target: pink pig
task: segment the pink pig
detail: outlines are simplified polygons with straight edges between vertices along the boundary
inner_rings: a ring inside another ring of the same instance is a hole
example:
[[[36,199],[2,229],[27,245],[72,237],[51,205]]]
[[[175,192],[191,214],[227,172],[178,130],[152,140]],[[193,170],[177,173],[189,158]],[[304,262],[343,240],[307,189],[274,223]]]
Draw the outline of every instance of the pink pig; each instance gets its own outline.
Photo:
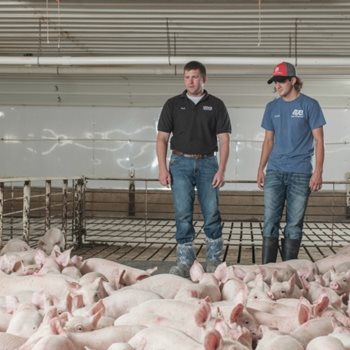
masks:
[[[222,299],[220,290],[219,286],[219,282],[213,273],[206,273],[201,265],[196,259],[190,269],[190,277],[193,282],[199,282],[192,285],[182,287],[175,296],[175,299],[180,299],[185,300],[189,298],[196,298],[203,299],[207,297],[213,302],[218,301]]]
[[[100,258],[90,258],[83,261],[80,268],[82,274],[93,271],[102,273],[110,282],[116,278],[116,274],[122,274],[122,282],[125,285],[131,285],[145,278],[150,276],[157,268],[156,267],[152,269],[144,270],[139,269],[131,267],[112,261]]]

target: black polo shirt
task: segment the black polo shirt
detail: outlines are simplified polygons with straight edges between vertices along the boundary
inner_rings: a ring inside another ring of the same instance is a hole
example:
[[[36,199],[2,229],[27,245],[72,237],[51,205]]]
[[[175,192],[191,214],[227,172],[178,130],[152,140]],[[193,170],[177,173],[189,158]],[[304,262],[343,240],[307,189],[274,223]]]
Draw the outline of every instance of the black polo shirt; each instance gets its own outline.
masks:
[[[169,99],[164,105],[158,123],[158,131],[172,133],[170,144],[170,148],[186,153],[193,154],[206,154],[218,151],[217,139],[217,135],[223,133],[231,133],[231,125],[229,116],[226,108],[222,100],[204,91],[205,94],[198,104],[194,104],[186,95],[186,90],[181,94]]]

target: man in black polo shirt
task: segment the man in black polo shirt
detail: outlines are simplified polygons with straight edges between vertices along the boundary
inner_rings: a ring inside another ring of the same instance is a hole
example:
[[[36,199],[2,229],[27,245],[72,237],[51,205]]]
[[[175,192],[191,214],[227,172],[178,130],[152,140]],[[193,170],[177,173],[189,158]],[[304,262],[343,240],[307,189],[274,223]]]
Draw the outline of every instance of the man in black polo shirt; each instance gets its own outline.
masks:
[[[224,176],[229,155],[231,126],[229,115],[223,102],[216,97],[209,94],[204,88],[207,79],[205,66],[198,61],[191,61],[184,66],[184,84],[186,89],[182,94],[169,99],[163,107],[159,120],[156,146],[159,168],[159,180],[162,185],[167,186],[171,185],[175,212],[177,249],[177,265],[172,267],[168,272],[185,277],[189,277],[189,270],[195,259],[192,243],[195,237],[195,233],[193,225],[193,206],[196,188],[204,220],[204,230],[206,237],[207,256],[206,267],[206,272],[213,272],[221,260],[221,254],[223,246],[221,220],[219,209],[219,189],[224,183]],[[169,139],[172,152],[168,169],[166,158]],[[219,162],[214,154],[219,150]]]

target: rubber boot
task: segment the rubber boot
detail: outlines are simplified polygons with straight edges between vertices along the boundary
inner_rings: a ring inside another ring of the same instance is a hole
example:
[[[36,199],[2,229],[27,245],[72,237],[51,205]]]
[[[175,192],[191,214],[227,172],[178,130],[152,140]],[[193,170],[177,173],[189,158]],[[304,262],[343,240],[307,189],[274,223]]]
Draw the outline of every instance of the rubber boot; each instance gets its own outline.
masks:
[[[283,238],[285,239],[281,239],[282,251],[282,260],[285,261],[289,260],[296,259],[298,258],[299,248],[300,250],[301,239],[295,239]]]
[[[214,239],[206,238],[206,251],[207,255],[206,262],[206,272],[208,273],[214,273],[217,267],[222,261],[221,255],[223,248],[223,240],[220,236],[220,238]]]
[[[276,262],[277,258],[278,248],[278,238],[275,238],[263,237],[262,257],[262,264],[266,264],[272,262]]]
[[[177,245],[177,250],[176,254],[177,258],[177,265],[171,267],[169,271],[170,274],[172,274],[180,276],[185,278],[189,278],[190,277],[190,273],[189,272],[192,265],[196,257],[195,256],[192,245],[192,241],[187,243]]]

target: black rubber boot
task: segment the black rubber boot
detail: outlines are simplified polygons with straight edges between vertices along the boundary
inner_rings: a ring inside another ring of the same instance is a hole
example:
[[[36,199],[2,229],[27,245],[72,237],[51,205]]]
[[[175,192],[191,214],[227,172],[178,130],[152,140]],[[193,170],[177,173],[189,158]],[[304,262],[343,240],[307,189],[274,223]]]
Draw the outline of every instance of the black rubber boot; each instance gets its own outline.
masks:
[[[283,238],[285,239],[281,239],[282,253],[282,260],[285,261],[289,260],[296,259],[298,258],[299,248],[300,250],[301,239],[295,239]]]
[[[266,264],[272,262],[276,262],[277,258],[278,248],[278,239],[276,238],[271,238],[263,237],[262,257],[262,264]]]

